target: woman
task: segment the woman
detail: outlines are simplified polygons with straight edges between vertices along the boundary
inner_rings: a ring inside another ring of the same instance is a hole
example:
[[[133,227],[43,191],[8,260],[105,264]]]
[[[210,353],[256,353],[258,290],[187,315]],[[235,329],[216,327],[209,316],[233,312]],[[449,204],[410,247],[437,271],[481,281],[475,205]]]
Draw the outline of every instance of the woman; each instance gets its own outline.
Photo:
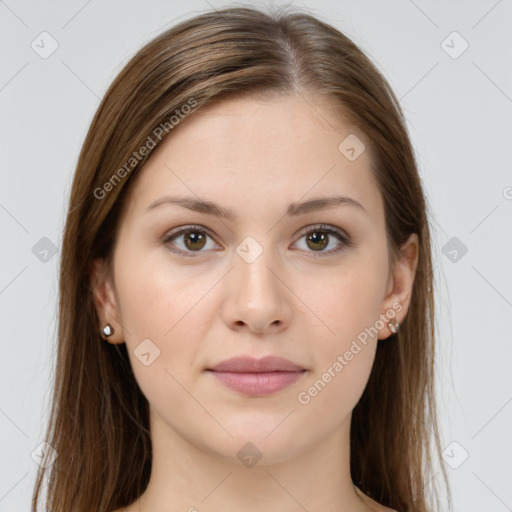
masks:
[[[58,456],[49,467],[47,511],[213,511],[371,511],[424,512],[440,506],[432,485],[431,448],[440,453],[434,394],[434,331],[431,253],[426,203],[402,112],[389,85],[359,48],[336,29],[307,14],[288,12],[268,14],[249,8],[230,8],[199,15],[170,29],[143,47],[114,80],[97,112],[83,146],[75,174],[62,247],[58,360],[48,443]],[[41,469],[33,498],[35,512],[45,471]]]

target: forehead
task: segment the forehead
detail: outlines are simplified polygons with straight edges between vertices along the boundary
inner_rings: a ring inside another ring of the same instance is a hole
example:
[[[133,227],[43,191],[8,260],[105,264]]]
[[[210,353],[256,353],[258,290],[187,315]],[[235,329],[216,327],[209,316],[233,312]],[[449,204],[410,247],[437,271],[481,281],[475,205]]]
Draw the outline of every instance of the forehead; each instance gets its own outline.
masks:
[[[381,215],[382,203],[371,169],[370,149],[364,135],[343,121],[326,103],[311,97],[293,95],[269,99],[235,98],[204,106],[183,119],[173,132],[158,146],[142,169],[132,192],[129,209],[134,213],[142,214],[148,204],[166,194],[187,195],[220,203],[236,212],[254,207],[253,214],[258,214],[258,209],[269,209],[276,205],[276,210],[299,200],[338,194],[351,197],[364,205],[371,215]],[[354,160],[350,161],[340,149],[340,143],[354,134],[367,148]]]

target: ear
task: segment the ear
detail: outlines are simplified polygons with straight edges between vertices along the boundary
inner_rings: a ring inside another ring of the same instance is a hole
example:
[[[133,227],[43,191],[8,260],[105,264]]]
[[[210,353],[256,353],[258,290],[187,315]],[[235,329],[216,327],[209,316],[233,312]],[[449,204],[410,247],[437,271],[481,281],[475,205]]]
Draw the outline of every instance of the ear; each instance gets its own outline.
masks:
[[[99,319],[98,332],[99,337],[102,329],[108,322],[114,329],[114,333],[106,339],[110,344],[119,344],[124,342],[124,336],[122,326],[120,320],[119,308],[112,280],[105,261],[102,257],[91,262],[89,266],[90,286],[96,311]]]
[[[412,233],[408,239],[400,248],[400,254],[395,263],[388,280],[386,293],[382,305],[381,314],[381,318],[388,318],[384,323],[383,328],[379,329],[379,339],[384,340],[394,333],[389,329],[388,323],[393,317],[388,313],[395,312],[394,319],[401,324],[406,316],[410,303],[419,255],[419,245],[417,233]]]

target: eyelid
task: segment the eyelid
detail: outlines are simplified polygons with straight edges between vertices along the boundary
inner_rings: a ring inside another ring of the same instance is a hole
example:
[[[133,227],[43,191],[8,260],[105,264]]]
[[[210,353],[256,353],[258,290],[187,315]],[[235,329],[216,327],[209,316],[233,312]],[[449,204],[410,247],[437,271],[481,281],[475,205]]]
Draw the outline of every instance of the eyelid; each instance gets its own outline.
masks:
[[[343,230],[334,226],[326,224],[314,224],[305,227],[299,231],[297,235],[299,240],[308,233],[316,231],[320,231],[335,236],[339,240],[340,244],[338,248],[327,251],[318,251],[315,255],[315,251],[305,251],[313,254],[309,257],[317,258],[326,257],[339,253],[348,248],[353,246],[353,239]],[[208,235],[217,245],[217,242],[209,229],[201,225],[185,225],[179,227],[163,236],[163,243],[167,244],[173,239],[185,233],[197,231]],[[207,251],[184,251],[180,249],[168,249],[172,252],[187,257],[197,257],[194,253],[200,254]]]

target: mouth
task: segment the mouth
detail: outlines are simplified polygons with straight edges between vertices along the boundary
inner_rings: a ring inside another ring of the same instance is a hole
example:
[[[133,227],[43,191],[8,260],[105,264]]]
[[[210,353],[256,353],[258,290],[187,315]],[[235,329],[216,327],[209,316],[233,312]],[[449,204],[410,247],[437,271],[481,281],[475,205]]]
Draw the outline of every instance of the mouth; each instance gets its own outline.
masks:
[[[223,385],[246,396],[265,396],[281,390],[291,385],[301,378],[308,370],[286,359],[269,356],[262,359],[256,359],[248,357],[237,357],[222,362],[211,368],[205,370],[210,373]]]

